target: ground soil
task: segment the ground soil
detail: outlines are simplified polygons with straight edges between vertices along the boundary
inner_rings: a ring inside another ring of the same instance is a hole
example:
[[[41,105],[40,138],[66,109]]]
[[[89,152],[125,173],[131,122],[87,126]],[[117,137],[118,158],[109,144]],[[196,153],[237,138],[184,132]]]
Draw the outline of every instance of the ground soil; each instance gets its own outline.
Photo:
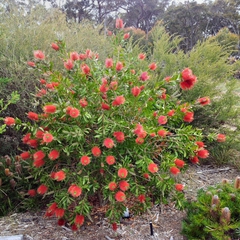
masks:
[[[174,207],[174,203],[162,206],[154,206],[146,213],[140,216],[134,216],[128,219],[123,219],[119,225],[117,231],[113,231],[109,223],[101,211],[95,213],[92,217],[93,222],[88,221],[76,232],[72,232],[67,226],[61,227],[56,224],[56,219],[46,219],[43,217],[44,213],[43,211],[38,212],[14,213],[6,217],[0,218],[0,236],[18,235],[20,234],[24,235],[24,240],[108,240],[146,240],[150,239],[163,240],[182,240],[186,239],[180,234],[181,230],[181,222],[185,215],[185,211],[179,211]],[[196,194],[198,189],[203,188],[205,189],[209,186],[219,183],[223,179],[234,180],[236,176],[240,176],[240,171],[228,166],[217,168],[208,165],[206,166],[191,166],[181,177],[185,185],[185,192],[186,198],[192,200],[196,199]],[[154,234],[151,237],[150,230],[150,222],[152,222]]]

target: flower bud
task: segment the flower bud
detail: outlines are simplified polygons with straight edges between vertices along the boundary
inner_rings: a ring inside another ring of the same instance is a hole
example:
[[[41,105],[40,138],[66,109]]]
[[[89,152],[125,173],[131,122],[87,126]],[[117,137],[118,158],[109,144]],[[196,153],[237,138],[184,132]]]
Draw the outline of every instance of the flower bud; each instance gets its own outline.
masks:
[[[7,155],[4,156],[7,166],[10,166],[11,164],[11,158]]]
[[[232,193],[230,193],[229,196],[231,197],[231,201],[235,201],[236,199],[236,195]]]
[[[16,172],[20,175],[22,172],[22,167],[20,163],[18,162],[15,163],[15,168]]]
[[[223,208],[222,207],[222,212],[220,218],[220,222],[222,225],[226,225],[226,224],[230,223],[231,218],[231,214],[229,208],[227,207]]]
[[[11,179],[10,182],[11,187],[14,189],[15,188],[17,184],[15,180],[13,179]]]
[[[223,180],[222,178],[222,184],[228,184],[229,182],[229,180],[224,178]]]
[[[218,195],[214,195],[212,198],[211,204],[213,205],[217,205],[215,206],[219,205],[220,201]]]
[[[0,188],[2,184],[2,179],[0,177]]]
[[[238,175],[235,180],[235,184],[234,185],[236,189],[240,189],[240,178]]]

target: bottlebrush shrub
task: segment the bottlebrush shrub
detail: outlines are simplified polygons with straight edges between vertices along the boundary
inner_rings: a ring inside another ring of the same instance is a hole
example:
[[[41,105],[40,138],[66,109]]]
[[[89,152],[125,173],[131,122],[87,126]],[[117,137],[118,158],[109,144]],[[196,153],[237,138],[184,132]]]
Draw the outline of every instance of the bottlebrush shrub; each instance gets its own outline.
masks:
[[[162,80],[153,85],[152,80],[157,77],[156,69],[157,63],[148,61],[143,53],[134,54],[130,39],[124,39],[124,30],[120,28],[118,33],[109,37],[109,44],[114,44],[115,48],[111,56],[102,62],[98,58],[98,54],[88,49],[82,53],[75,51],[65,53],[64,44],[60,42],[54,43],[52,52],[59,56],[63,69],[55,70],[53,65],[42,51],[34,51],[34,60],[27,64],[43,74],[39,82],[43,85],[36,93],[37,102],[42,106],[42,112],[28,112],[28,118],[33,122],[24,124],[17,118],[15,128],[29,130],[22,140],[31,148],[28,152],[24,153],[24,160],[30,163],[32,176],[38,181],[37,194],[41,196],[53,196],[46,212],[46,216],[56,216],[62,225],[66,222],[70,223],[74,231],[84,222],[84,217],[89,217],[93,206],[92,197],[98,195],[100,204],[107,204],[107,210],[106,214],[110,221],[115,227],[127,206],[131,212],[141,212],[150,207],[152,202],[157,203],[166,203],[173,199],[179,207],[183,198],[183,187],[177,175],[186,168],[189,162],[197,163],[199,159],[208,157],[208,152],[202,142],[202,130],[191,127],[190,123],[194,120],[194,108],[202,105],[198,101],[191,103],[182,103],[177,100],[174,94],[180,87],[184,92],[193,87],[197,79],[190,69],[186,68],[181,72]]]
[[[221,184],[215,185],[217,186],[210,187],[205,191],[201,189],[198,193],[197,201],[193,202],[187,202],[186,206],[187,216],[183,223],[183,228],[182,233],[189,239],[215,239],[219,240],[226,239],[239,239],[240,235],[236,232],[240,225],[240,211],[239,207],[240,203],[240,177],[236,177],[232,184],[228,180],[224,179]]]

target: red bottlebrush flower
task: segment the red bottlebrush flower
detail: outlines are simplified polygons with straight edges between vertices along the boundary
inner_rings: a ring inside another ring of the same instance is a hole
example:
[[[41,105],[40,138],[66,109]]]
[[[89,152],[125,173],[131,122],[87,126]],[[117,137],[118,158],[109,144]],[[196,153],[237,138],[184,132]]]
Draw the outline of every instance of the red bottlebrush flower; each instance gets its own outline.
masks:
[[[123,27],[123,20],[119,18],[117,19],[116,20],[115,27],[118,29],[122,29]]]
[[[108,88],[107,84],[103,83],[100,87],[99,90],[100,92],[105,93],[109,90],[109,86]]]
[[[199,141],[195,142],[198,147],[199,148],[203,148],[205,146],[203,142],[202,141]]]
[[[80,60],[84,60],[87,59],[87,55],[82,53],[80,55],[79,53],[79,58]]]
[[[60,50],[59,49],[59,47],[56,43],[52,43],[51,45],[52,49],[54,49],[56,51]]]
[[[84,216],[82,215],[76,215],[74,222],[75,224],[79,226],[83,225],[84,221]]]
[[[141,124],[137,124],[134,130],[134,133],[137,135],[141,134],[144,130],[143,126]]]
[[[36,190],[35,189],[32,189],[28,190],[28,194],[31,198],[32,197],[36,196]]]
[[[88,103],[85,98],[83,98],[79,100],[79,104],[84,108],[88,105]]]
[[[47,90],[44,89],[40,89],[38,93],[37,92],[36,97],[41,97],[47,94]]]
[[[47,83],[45,79],[40,79],[39,82],[43,85],[45,85]]]
[[[26,152],[21,153],[20,156],[23,160],[29,159],[31,155],[30,153],[26,151]]]
[[[4,123],[8,126],[11,126],[15,124],[15,119],[11,117],[7,117],[4,119]]]
[[[42,184],[37,188],[37,193],[41,195],[43,195],[48,191],[48,187],[46,185]]]
[[[37,130],[35,137],[38,139],[42,139],[44,134],[44,131],[40,130]]]
[[[102,168],[101,167],[99,171],[102,176],[104,175],[105,170]]]
[[[58,207],[56,202],[54,202],[48,207],[47,212],[54,213],[57,207]]]
[[[196,82],[197,80],[196,76],[193,75],[191,70],[187,68],[183,70],[181,74],[182,75],[182,79],[183,79],[180,83],[180,85],[181,89],[186,90],[188,90],[192,88]]]
[[[103,143],[103,144],[106,148],[110,149],[114,147],[114,141],[110,138],[106,138]]]
[[[113,165],[116,161],[114,156],[109,155],[109,156],[106,157],[106,161],[108,165]]]
[[[66,177],[66,175],[64,171],[62,170],[59,171],[54,174],[54,180],[59,181],[63,181]]]
[[[77,231],[78,230],[78,226],[76,224],[72,224],[71,227],[72,231]]]
[[[112,103],[113,106],[118,106],[122,104],[124,104],[125,100],[124,96],[117,96],[113,102]]]
[[[76,197],[80,196],[82,192],[82,188],[76,185],[77,184],[72,184],[68,189],[68,193],[74,197]]]
[[[69,115],[73,118],[77,118],[80,114],[80,111],[76,108],[71,108],[70,113],[69,111]]]
[[[151,137],[155,137],[156,135],[156,133],[152,132],[154,133],[150,133],[149,136]]]
[[[121,202],[125,201],[126,199],[126,195],[123,193],[125,192],[119,191],[115,194],[115,197],[116,201]]]
[[[183,71],[182,69],[181,75],[183,80],[188,80],[190,77],[191,79],[191,77],[193,74],[191,69],[187,68],[186,67]]]
[[[160,137],[166,137],[166,136],[168,133],[166,130],[162,129],[157,132]]]
[[[101,108],[104,110],[109,110],[110,108],[110,106],[109,105],[105,103],[101,103]]]
[[[117,62],[116,65],[116,71],[121,71],[123,68],[123,63],[121,62]]]
[[[79,54],[76,52],[71,52],[70,55],[70,59],[74,61],[79,60]]]
[[[27,64],[31,67],[35,67],[36,66],[34,62],[30,61],[28,61]]]
[[[112,222],[112,227],[113,231],[116,231],[117,229],[117,223],[115,221],[113,224]]]
[[[184,187],[184,185],[180,184],[175,184],[175,189],[178,191],[183,191]]]
[[[120,168],[118,171],[118,176],[121,178],[126,178],[128,174],[128,170],[125,168]]]
[[[118,86],[118,82],[117,81],[114,81],[110,82],[110,83],[109,87],[110,85],[110,89],[115,90],[113,91],[117,90]]]
[[[57,160],[55,159],[59,158],[60,154],[59,151],[58,151],[54,149],[55,150],[50,151],[50,153],[48,155],[49,159],[52,160]]]
[[[197,156],[201,158],[208,158],[209,157],[209,153],[208,150],[204,149],[199,150],[197,152]]]
[[[130,35],[130,33],[125,33],[123,37],[124,41],[125,40],[129,39]]]
[[[152,62],[149,66],[149,69],[154,71],[155,69],[156,71],[157,65],[157,64],[153,62],[153,64]]]
[[[101,154],[101,149],[99,147],[95,146],[94,146],[91,151],[92,151],[92,153],[95,157],[99,157]]]
[[[33,166],[37,168],[42,167],[45,163],[46,162],[42,159],[38,159],[40,160],[34,160],[33,162]]]
[[[150,77],[148,74],[148,72],[142,72],[140,76],[140,80],[145,81],[147,81]]]
[[[171,80],[171,76],[168,76],[163,79],[167,82],[170,82]]]
[[[45,113],[55,113],[57,108],[56,107],[55,105],[47,105],[43,107],[44,114]]]
[[[114,131],[113,136],[116,138],[117,142],[121,143],[124,142],[125,138],[124,133],[120,131],[119,132],[115,132]]]
[[[74,107],[69,106],[66,108],[66,114],[68,114],[69,116],[71,109]]]
[[[145,179],[149,179],[150,177],[148,173],[144,173],[143,176]]]
[[[189,122],[189,123],[193,121],[194,119],[194,112],[186,112],[183,119],[185,122]]]
[[[60,226],[64,226],[65,224],[65,220],[63,219],[58,219],[57,224]]]
[[[183,160],[179,159],[175,159],[175,161],[174,162],[176,166],[180,168],[184,167],[185,163]]]
[[[203,106],[206,105],[210,104],[210,98],[208,97],[204,97],[197,99],[197,102]]]
[[[37,161],[38,160],[40,160],[44,158],[45,157],[45,153],[41,150],[38,151],[33,154],[33,159]]]
[[[65,63],[64,61],[64,66],[67,70],[71,70],[74,66],[74,62],[70,59],[68,59]]]
[[[218,134],[217,137],[217,142],[225,142],[226,140],[226,135],[222,134]]]
[[[117,184],[114,182],[110,182],[108,185],[108,187],[110,191],[114,191],[117,187]]]
[[[131,91],[132,95],[136,97],[139,96],[140,92],[141,94],[141,89],[138,87],[136,86],[132,88]]]
[[[81,67],[82,73],[86,75],[89,75],[90,73],[90,67],[86,64],[82,64]]]
[[[142,53],[141,52],[138,56],[139,61],[140,60],[144,60],[146,58],[146,54]]]
[[[53,90],[54,88],[54,87],[52,83],[48,83],[47,82],[46,87],[48,90]]]
[[[55,211],[55,216],[58,218],[62,218],[64,216],[65,210],[62,208],[56,208]]]
[[[124,180],[123,180],[119,182],[119,186],[120,190],[124,191],[123,192],[128,190],[130,186],[128,182]]]
[[[105,61],[105,67],[108,68],[112,68],[113,66],[113,59],[111,58],[107,58]]]
[[[138,136],[135,140],[136,144],[140,145],[144,143],[144,139],[139,137]]]
[[[198,157],[196,156],[192,157],[191,156],[190,160],[193,164],[197,164],[199,161]]]
[[[91,160],[90,159],[88,156],[82,156],[80,160],[82,165],[83,165],[85,166],[89,164]]]
[[[153,163],[151,163],[148,165],[148,169],[151,173],[155,173],[159,170],[157,164]]]
[[[172,167],[171,166],[170,171],[173,175],[176,175],[180,173],[180,170],[176,167]]]
[[[43,137],[43,141],[46,143],[49,143],[53,141],[54,137],[53,138],[52,134],[48,133],[44,133]]]
[[[29,139],[27,142],[27,143],[30,147],[35,148],[38,146],[38,141],[35,139]]]
[[[134,76],[136,72],[134,69],[131,69],[130,71]]]
[[[55,172],[51,172],[49,176],[50,176],[51,179],[54,179],[55,177]]]
[[[170,117],[174,116],[175,112],[175,110],[171,110],[166,114]]]
[[[158,122],[161,126],[162,125],[166,124],[167,122],[168,121],[166,116],[161,115],[160,117],[159,115]]]
[[[142,203],[144,203],[146,199],[145,195],[143,194],[142,194],[138,196],[138,200]]]
[[[32,120],[35,121],[39,120],[38,119],[38,114],[33,112],[28,112],[28,116],[27,117]]]
[[[35,52],[34,50],[34,57],[40,60],[44,60],[45,58],[45,57],[44,53],[40,50],[36,50]]]

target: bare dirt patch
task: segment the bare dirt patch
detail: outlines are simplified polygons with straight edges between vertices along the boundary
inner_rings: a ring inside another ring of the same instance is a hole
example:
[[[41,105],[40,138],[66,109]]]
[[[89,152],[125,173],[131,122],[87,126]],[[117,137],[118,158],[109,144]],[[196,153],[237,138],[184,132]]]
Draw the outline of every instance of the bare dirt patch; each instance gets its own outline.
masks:
[[[0,236],[5,236],[23,234],[25,240],[98,240],[145,240],[149,239],[164,240],[184,240],[185,238],[180,234],[181,230],[181,222],[185,215],[185,211],[179,211],[174,207],[174,203],[170,203],[169,205],[157,206],[153,206],[151,210],[140,216],[134,216],[129,219],[122,219],[121,223],[118,227],[117,231],[113,231],[110,224],[101,212],[92,215],[93,222],[88,221],[76,232],[71,231],[67,226],[61,227],[56,224],[56,219],[47,219],[43,218],[44,212],[38,212],[14,213],[6,217],[0,218]],[[209,166],[191,166],[183,175],[179,177],[185,185],[185,190],[186,198],[192,200],[196,199],[196,194],[199,189],[202,188],[206,189],[208,186],[217,184],[224,178],[231,180],[240,175],[240,171],[228,166],[219,168],[214,168],[208,165]],[[154,234],[152,237],[150,233],[150,222],[152,222]]]

